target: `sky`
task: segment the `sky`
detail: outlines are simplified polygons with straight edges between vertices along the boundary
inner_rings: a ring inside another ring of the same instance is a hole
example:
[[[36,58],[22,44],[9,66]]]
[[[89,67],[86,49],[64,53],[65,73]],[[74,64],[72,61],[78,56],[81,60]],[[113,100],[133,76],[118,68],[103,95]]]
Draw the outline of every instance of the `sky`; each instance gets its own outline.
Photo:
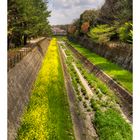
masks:
[[[105,0],[47,0],[49,1],[48,5],[48,9],[53,12],[51,12],[51,17],[49,17],[49,21],[51,25],[65,24],[69,24],[72,23],[73,20],[79,18],[80,14],[86,10],[89,9],[97,9],[101,7],[104,3]]]

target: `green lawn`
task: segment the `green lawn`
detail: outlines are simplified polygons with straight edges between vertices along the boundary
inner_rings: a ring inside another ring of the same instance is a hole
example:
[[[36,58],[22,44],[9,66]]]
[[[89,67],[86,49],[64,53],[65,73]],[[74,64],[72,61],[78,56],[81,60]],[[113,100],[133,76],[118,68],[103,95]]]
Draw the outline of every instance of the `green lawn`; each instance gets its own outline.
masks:
[[[126,70],[125,70],[116,64],[115,64],[100,56],[83,47],[80,45],[79,44],[68,41],[68,43],[69,43],[77,50],[86,57],[87,57],[87,59],[94,63],[97,66],[110,76],[126,89],[130,92],[132,93],[132,73]]]
[[[23,115],[22,119],[21,126],[18,132],[17,140],[73,140],[75,139],[73,133],[72,121],[71,119],[67,96],[65,87],[63,74],[61,66],[60,61],[58,50],[58,47],[55,39],[53,39],[49,47],[43,63],[40,71],[37,77],[28,106]]]

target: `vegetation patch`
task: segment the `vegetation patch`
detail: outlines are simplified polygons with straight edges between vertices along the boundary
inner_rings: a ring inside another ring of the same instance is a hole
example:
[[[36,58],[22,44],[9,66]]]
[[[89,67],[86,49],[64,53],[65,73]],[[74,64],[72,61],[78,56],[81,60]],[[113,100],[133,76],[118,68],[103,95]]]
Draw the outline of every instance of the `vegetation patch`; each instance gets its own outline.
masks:
[[[132,22],[126,22],[125,24],[120,27],[118,31],[120,40],[124,42],[127,42],[132,44],[133,40],[133,32],[132,28],[133,28]]]
[[[66,92],[65,87],[63,74],[60,62],[57,43],[56,44],[56,39],[52,39],[40,71],[36,80],[32,93],[29,104],[27,108],[27,109],[23,115],[21,123],[21,126],[18,132],[17,140],[25,140],[29,139],[31,140],[35,139],[40,140],[72,140],[74,139],[72,123],[69,108]]]
[[[130,124],[126,122],[126,121],[122,116],[120,111],[120,107],[118,105],[118,100],[114,93],[108,88],[108,86],[101,81],[91,73],[88,72],[80,62],[73,57],[73,58],[72,62],[71,59],[68,64],[68,67],[70,67],[71,63],[74,61],[77,67],[80,71],[83,76],[87,81],[93,92],[93,94],[92,98],[85,99],[86,97],[84,94],[80,95],[78,94],[78,98],[79,102],[83,101],[82,102],[84,108],[87,108],[87,111],[92,113],[93,111],[95,112],[95,116],[93,118],[93,126],[97,128],[97,132],[99,136],[100,140],[128,140],[132,139],[132,129]],[[74,87],[75,89],[79,86],[77,86],[77,82],[74,83]],[[67,49],[68,54],[72,53]],[[86,100],[87,100],[91,101],[87,104]],[[72,75],[71,74],[72,80],[74,75]],[[76,90],[77,92],[78,93],[80,91]]]
[[[101,42],[104,43],[110,41],[111,37],[115,36],[116,32],[114,27],[112,26],[110,27],[109,25],[105,24],[103,25],[99,25],[96,27],[91,28],[88,34],[93,40],[93,41],[97,42]]]
[[[98,111],[96,111],[95,116],[94,124],[96,125],[98,134],[99,134],[100,140],[131,140],[132,138],[132,130],[130,125],[124,121],[124,120],[120,114],[112,109],[108,109],[108,110],[104,112]]]
[[[130,92],[132,93],[132,73],[128,71],[123,69],[116,64],[115,64],[100,56],[94,53],[87,49],[76,43],[70,42],[69,40],[70,45],[71,45],[83,55],[89,60],[101,69],[116,81],[126,89]]]

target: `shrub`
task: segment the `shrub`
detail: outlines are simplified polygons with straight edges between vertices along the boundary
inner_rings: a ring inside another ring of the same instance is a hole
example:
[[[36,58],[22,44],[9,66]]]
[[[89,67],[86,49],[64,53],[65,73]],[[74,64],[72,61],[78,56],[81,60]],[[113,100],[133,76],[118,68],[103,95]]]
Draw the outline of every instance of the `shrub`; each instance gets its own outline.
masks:
[[[92,28],[88,34],[95,42],[104,42],[102,43],[110,41],[112,37],[113,39],[115,34],[116,34],[116,30],[115,27],[110,27],[109,25],[105,24],[103,25],[99,25],[96,27]]]
[[[132,23],[131,22],[127,22],[122,26],[120,27],[118,31],[120,40],[124,42],[132,43],[133,39],[133,34],[132,27]]]
[[[80,96],[78,96],[78,100],[81,101],[82,101],[82,97]]]
[[[87,108],[87,112],[90,112],[92,110],[89,108]]]
[[[91,106],[96,112],[99,108],[99,105],[97,103],[95,99],[92,99],[90,100]]]
[[[83,103],[84,108],[87,108],[87,105],[85,101]]]
[[[85,98],[87,101],[89,99],[88,95],[86,95]]]
[[[85,97],[86,94],[86,91],[84,87],[82,87],[81,90],[81,91]]]

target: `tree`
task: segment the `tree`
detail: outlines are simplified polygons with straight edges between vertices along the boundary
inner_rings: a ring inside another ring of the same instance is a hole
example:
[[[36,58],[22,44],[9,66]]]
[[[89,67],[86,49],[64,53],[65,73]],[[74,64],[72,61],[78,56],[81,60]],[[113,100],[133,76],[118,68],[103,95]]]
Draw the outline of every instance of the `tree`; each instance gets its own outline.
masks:
[[[106,0],[100,11],[99,16],[99,18],[109,24],[115,23],[114,22],[114,21],[118,21],[120,23],[125,23],[127,21],[132,20],[132,0]]]
[[[90,25],[89,26],[89,22],[84,22],[81,27],[81,31],[84,33],[87,33]]]
[[[28,38],[43,35],[50,33],[49,34],[51,33],[50,26],[48,20],[49,15],[50,17],[50,13],[47,6],[48,2],[43,0],[9,0],[8,3],[8,32],[9,30],[12,34],[12,42],[16,44],[17,45],[23,44],[26,45],[27,41]]]
[[[98,10],[87,10],[83,12],[80,16],[80,23],[81,25],[86,22],[89,22],[90,26],[94,25],[93,24],[93,23],[97,17],[98,15]]]
[[[99,12],[97,11],[99,10],[87,10],[83,12],[80,16],[80,18],[75,19],[72,24],[72,27],[73,25],[76,29],[74,30],[78,33],[75,34],[79,35],[83,35],[84,31],[85,33],[87,29],[88,30],[89,26],[92,26],[94,22],[97,17]],[[83,31],[81,30],[82,28],[83,26]],[[88,28],[86,28],[87,26]]]

